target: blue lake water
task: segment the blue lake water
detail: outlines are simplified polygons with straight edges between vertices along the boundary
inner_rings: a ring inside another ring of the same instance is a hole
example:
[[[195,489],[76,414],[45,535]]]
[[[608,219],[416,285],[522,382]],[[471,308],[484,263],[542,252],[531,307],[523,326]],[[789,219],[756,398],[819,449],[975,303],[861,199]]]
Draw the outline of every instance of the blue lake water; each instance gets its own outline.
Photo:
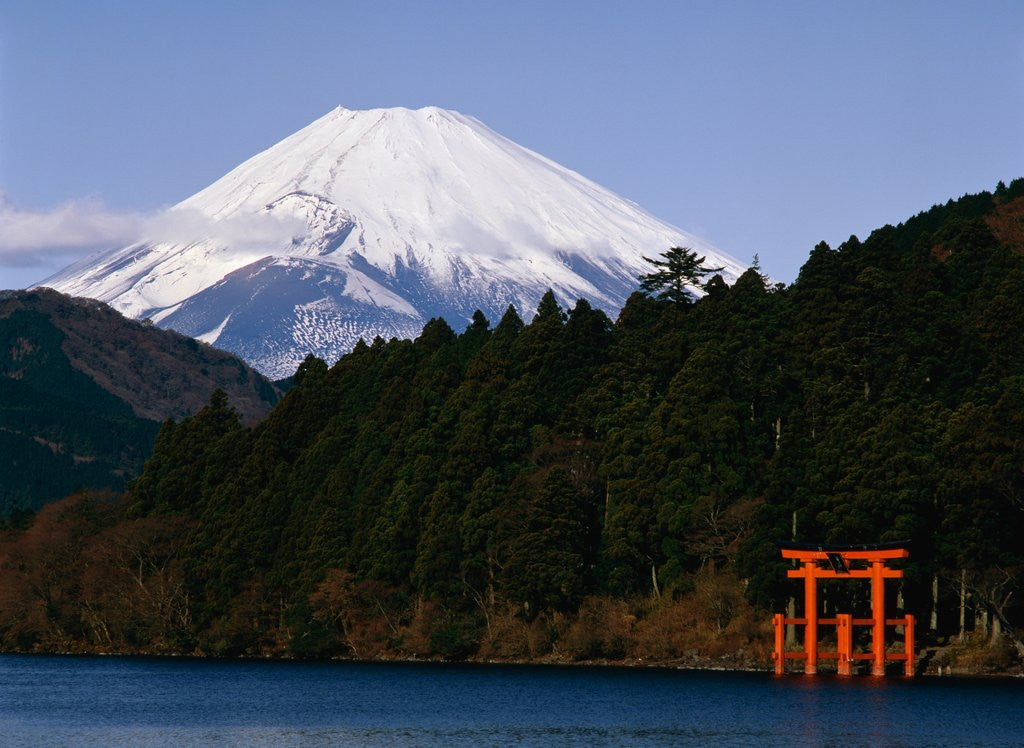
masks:
[[[0,745],[354,745],[602,745],[969,746],[1024,745],[1024,682],[1016,680],[836,678],[618,668],[217,661],[167,658],[55,657],[0,655]]]

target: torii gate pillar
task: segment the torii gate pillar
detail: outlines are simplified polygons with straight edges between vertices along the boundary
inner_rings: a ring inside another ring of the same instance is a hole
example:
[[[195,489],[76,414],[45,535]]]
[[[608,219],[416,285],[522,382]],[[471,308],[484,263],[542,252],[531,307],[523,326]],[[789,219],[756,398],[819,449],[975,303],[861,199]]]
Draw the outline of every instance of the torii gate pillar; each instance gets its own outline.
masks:
[[[884,563],[879,560],[871,560],[871,567],[872,633],[872,651],[874,655],[872,663],[872,676],[881,676],[885,674],[885,619],[884,608],[885,604],[884,587]]]
[[[815,674],[817,670],[817,643],[818,639],[817,624],[817,570],[815,562],[810,560],[805,560],[803,564],[804,584],[804,608],[806,621],[804,634],[805,674]]]

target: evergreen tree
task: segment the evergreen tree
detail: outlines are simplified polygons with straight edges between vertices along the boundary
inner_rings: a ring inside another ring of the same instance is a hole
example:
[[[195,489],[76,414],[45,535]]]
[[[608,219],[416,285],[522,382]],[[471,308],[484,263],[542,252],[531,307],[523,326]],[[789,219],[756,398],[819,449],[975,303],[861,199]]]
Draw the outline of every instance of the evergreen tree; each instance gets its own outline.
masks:
[[[708,275],[719,272],[725,268],[715,268],[704,266],[705,256],[698,257],[696,251],[683,247],[673,247],[661,254],[662,259],[642,258],[657,268],[654,272],[640,276],[640,286],[643,291],[660,299],[669,301],[675,304],[682,305],[691,303],[694,297],[693,288],[702,288],[703,278]]]

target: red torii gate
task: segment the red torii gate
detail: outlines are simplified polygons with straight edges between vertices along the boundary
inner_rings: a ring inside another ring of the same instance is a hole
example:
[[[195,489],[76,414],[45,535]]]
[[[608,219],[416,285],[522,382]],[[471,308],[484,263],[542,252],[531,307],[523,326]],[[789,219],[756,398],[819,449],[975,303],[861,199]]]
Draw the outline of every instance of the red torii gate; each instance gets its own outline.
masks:
[[[799,560],[803,566],[787,571],[788,578],[804,578],[804,618],[786,618],[783,613],[774,615],[775,639],[774,657],[776,674],[785,673],[785,659],[803,659],[805,674],[816,674],[819,659],[836,659],[838,675],[851,675],[854,660],[872,660],[872,675],[884,676],[886,660],[903,660],[905,675],[914,675],[914,617],[909,614],[901,618],[889,619],[885,617],[884,579],[903,577],[903,570],[889,568],[888,561],[909,557],[905,542],[884,544],[847,546],[828,546],[808,544],[790,544],[781,547],[782,558]],[[817,579],[864,578],[871,580],[872,617],[864,619],[854,618],[849,614],[839,614],[834,618],[818,618]],[[904,652],[885,653],[885,625],[903,625],[905,635]],[[800,652],[785,652],[785,624],[804,625],[804,649]],[[853,653],[853,626],[872,626],[872,652]],[[818,651],[818,625],[835,625],[837,629],[837,652]]]

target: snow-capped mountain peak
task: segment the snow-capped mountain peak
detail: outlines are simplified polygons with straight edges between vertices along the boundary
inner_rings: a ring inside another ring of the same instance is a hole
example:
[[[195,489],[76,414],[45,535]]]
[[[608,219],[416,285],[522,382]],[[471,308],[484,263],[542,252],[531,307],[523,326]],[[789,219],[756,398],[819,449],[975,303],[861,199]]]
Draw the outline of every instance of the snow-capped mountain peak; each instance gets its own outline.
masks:
[[[43,283],[69,294],[98,298],[135,317],[145,317],[237,353],[271,376],[287,376],[310,351],[333,362],[361,337],[414,337],[429,318],[442,315],[458,330],[478,307],[494,320],[512,302],[527,319],[548,287],[566,304],[582,297],[614,316],[649,266],[640,255],[654,256],[672,246],[686,245],[705,255],[730,281],[745,269],[744,265],[576,173],[501,136],[471,117],[440,108],[351,110],[340,107],[240,165],[213,184],[171,208],[150,238],[67,269]]]

